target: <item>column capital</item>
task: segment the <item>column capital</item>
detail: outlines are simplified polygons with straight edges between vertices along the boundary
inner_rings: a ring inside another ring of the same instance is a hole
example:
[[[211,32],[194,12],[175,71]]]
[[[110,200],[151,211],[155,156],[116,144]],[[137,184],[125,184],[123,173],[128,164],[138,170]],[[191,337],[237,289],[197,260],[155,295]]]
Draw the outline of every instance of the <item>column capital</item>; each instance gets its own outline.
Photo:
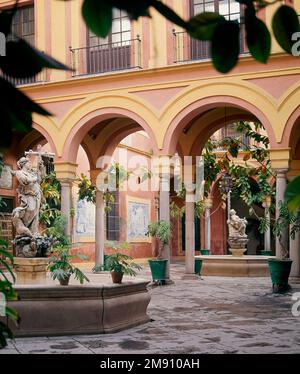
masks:
[[[282,178],[286,179],[287,177],[287,175],[288,169],[284,169],[280,168],[278,169],[274,169],[276,173],[276,177],[278,178]]]
[[[71,183],[75,181],[76,177],[76,170],[78,165],[73,163],[65,162],[55,162],[54,165],[55,170],[57,179],[62,183]]]
[[[60,183],[61,186],[64,187],[72,187],[73,183],[74,183],[74,179],[68,178],[64,178],[62,179],[58,179]]]
[[[290,159],[290,154],[291,148],[274,148],[269,150],[270,157],[272,169],[277,171],[278,169],[281,170],[289,169]]]

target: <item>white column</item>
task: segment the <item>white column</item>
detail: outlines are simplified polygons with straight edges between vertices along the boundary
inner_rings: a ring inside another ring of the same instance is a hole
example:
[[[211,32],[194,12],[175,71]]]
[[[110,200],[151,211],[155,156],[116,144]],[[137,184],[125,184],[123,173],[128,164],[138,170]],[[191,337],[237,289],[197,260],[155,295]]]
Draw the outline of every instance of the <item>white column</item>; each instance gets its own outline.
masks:
[[[168,175],[161,175],[160,178],[160,198],[159,200],[160,204],[159,215],[159,219],[168,222],[170,222],[170,176]],[[165,246],[162,254],[163,258],[168,260],[166,271],[166,279],[170,279],[170,263],[171,255],[170,246],[168,245],[169,246]]]
[[[185,274],[195,274],[195,228],[194,197],[194,193],[191,194],[187,192],[186,195],[186,211],[185,234],[186,232],[185,239],[186,243],[185,244]]]
[[[96,201],[95,224],[95,265],[103,265],[104,263],[104,245],[105,241],[104,220],[104,205],[103,192],[98,190],[96,190]]]
[[[210,250],[211,250],[211,213],[212,203],[212,199],[208,198],[204,200],[205,212],[205,249]]]
[[[287,183],[286,177],[287,169],[279,169],[275,171],[277,172],[276,180],[276,220],[279,216],[279,210],[280,202],[284,202],[284,195]],[[289,234],[288,229],[283,231],[281,237],[281,241],[285,247],[287,247]],[[276,241],[276,256],[277,258],[281,258],[281,245],[279,241],[279,238],[277,236]]]
[[[267,229],[264,234],[264,250],[267,251],[271,251],[271,231],[270,222],[271,218],[270,211],[268,206],[266,206],[265,209],[265,217],[266,219],[269,223],[269,225]]]
[[[290,237],[290,257],[293,261],[291,271],[291,276],[298,277],[300,277],[300,232],[298,231],[295,236],[295,239],[291,239]]]
[[[70,213],[71,207],[72,181],[66,180],[62,180],[61,182],[60,180],[61,188],[61,211],[62,215],[66,218],[66,223],[65,234],[69,237],[71,237],[71,217]]]

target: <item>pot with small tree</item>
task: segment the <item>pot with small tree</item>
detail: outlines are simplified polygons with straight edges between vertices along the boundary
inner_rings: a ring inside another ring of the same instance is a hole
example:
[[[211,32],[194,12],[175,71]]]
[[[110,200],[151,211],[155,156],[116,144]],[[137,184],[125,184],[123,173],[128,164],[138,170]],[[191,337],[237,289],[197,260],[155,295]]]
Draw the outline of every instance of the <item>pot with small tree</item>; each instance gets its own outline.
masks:
[[[82,260],[86,260],[86,257],[79,254],[73,255],[70,254],[70,250],[69,246],[57,246],[55,249],[55,254],[50,258],[49,263],[47,270],[49,270],[53,280],[57,279],[62,286],[67,286],[72,275],[73,275],[76,280],[78,280],[82,285],[85,281],[89,282],[89,280],[82,271],[71,263],[71,260],[77,257]]]
[[[118,242],[109,241],[105,243],[105,247],[113,250],[115,252],[112,254],[104,254],[104,261],[103,265],[96,265],[93,269],[93,273],[110,272],[113,283],[121,283],[124,275],[134,276],[138,275],[137,274],[136,270],[141,270],[140,266],[132,261],[132,257],[119,251],[130,249],[130,244],[126,242],[122,243]]]
[[[268,261],[273,288],[273,292],[278,293],[283,293],[288,291],[290,287],[288,282],[292,264],[293,261],[289,258],[289,236],[293,240],[300,227],[300,208],[293,212],[289,209],[287,203],[280,202],[279,209],[279,215],[275,223],[273,230],[274,234],[278,239],[280,247],[280,257],[273,259],[268,259]]]
[[[133,276],[137,276],[137,271],[141,271],[141,266],[133,262],[133,258],[130,256],[120,252],[121,249],[129,249],[130,245],[127,243],[121,243],[109,242],[105,245],[114,251],[114,253],[105,256],[105,262],[103,266],[98,266],[93,269],[94,272],[101,270],[109,271],[111,275],[113,283],[120,284],[122,283],[123,277],[124,275]]]
[[[87,257],[79,254],[73,255],[70,254],[70,250],[71,246],[69,237],[65,235],[66,219],[64,216],[60,215],[54,219],[53,225],[45,230],[47,235],[54,238],[55,242],[53,250],[53,256],[49,259],[49,263],[47,269],[50,273],[53,280],[57,279],[62,286],[67,286],[72,275],[82,284],[86,281],[89,282],[89,280],[79,268],[74,267],[71,261],[76,257],[82,260],[86,260]]]
[[[164,258],[164,254],[169,252],[169,245],[171,237],[171,223],[166,221],[162,220],[157,222],[150,222],[148,226],[148,235],[157,239],[158,239],[158,254],[156,258],[148,261],[150,266],[153,282],[157,282],[164,283],[166,279],[167,267],[168,263],[168,259]]]

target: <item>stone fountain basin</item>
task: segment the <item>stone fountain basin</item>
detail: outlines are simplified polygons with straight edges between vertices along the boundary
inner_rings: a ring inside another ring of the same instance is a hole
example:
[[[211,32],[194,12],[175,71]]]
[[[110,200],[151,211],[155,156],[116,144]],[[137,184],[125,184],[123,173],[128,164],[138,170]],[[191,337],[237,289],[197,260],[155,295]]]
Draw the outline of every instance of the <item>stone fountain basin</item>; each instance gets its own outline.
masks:
[[[109,275],[104,274],[97,277],[99,284],[91,284],[62,286],[54,284],[38,285],[19,285],[15,287],[21,300],[9,302],[9,306],[17,310],[21,318],[21,323],[18,329],[12,324],[9,324],[17,337],[26,336],[43,336],[114,333],[150,321],[147,310],[150,300],[150,295],[146,287],[149,282],[144,280],[125,280],[123,284],[118,285],[112,284]]]
[[[268,264],[268,258],[275,258],[271,256],[266,256],[246,255],[242,256],[222,255],[211,255],[209,256],[195,256],[196,259],[202,259],[201,275],[206,276],[245,277],[266,277],[270,276]]]

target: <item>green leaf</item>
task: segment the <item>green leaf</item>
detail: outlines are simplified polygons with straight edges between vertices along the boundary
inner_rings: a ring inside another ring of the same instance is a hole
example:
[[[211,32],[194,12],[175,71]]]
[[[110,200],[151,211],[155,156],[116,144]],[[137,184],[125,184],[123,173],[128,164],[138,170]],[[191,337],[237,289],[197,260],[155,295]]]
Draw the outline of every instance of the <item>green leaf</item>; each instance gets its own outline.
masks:
[[[95,35],[105,38],[108,34],[112,26],[112,5],[110,1],[106,0],[102,1],[96,0],[84,0],[82,8],[82,14],[85,21],[87,25]]]
[[[225,22],[225,18],[222,16],[216,13],[210,12],[203,12],[190,19],[190,23],[192,31],[190,33],[191,36],[196,39],[203,40],[211,40],[216,27],[218,25],[221,23]]]
[[[257,1],[255,0],[236,0],[236,2],[249,6],[253,5],[254,1]]]
[[[287,201],[289,209],[294,212],[298,209],[300,208],[300,176],[299,176],[289,183],[286,189],[285,194],[285,200]]]
[[[132,0],[128,1],[120,0],[111,0],[112,3],[114,7],[121,9],[126,11],[131,19],[136,20],[141,16],[151,17],[150,16],[149,12],[149,8],[151,1],[152,0],[142,0],[144,1],[138,0]]]
[[[11,84],[0,77],[0,100],[1,122],[1,126],[0,149],[8,148],[11,144],[13,132],[26,132],[31,129],[32,121],[32,111],[44,115],[50,115],[47,111],[34,102]]]
[[[189,23],[185,21],[171,9],[166,5],[160,1],[154,0],[150,0],[149,3],[161,14],[168,20],[173,23],[185,29],[189,32],[191,31],[191,27]]]
[[[238,155],[239,149],[238,151],[238,146],[230,146],[228,149],[228,151],[231,155],[232,157],[236,158]]]
[[[291,6],[282,5],[275,13],[272,20],[272,27],[274,35],[277,41],[283,50],[290,54],[292,53],[291,50],[294,43],[292,39],[292,35],[300,30],[299,24],[299,20],[296,12]]]
[[[227,21],[216,26],[213,36],[212,41],[211,50],[211,54],[214,67],[221,73],[226,73],[230,71],[237,63],[239,55],[239,46],[240,42],[239,35],[239,23],[231,21]]]
[[[8,36],[10,34],[11,30],[12,21],[14,14],[13,10],[5,10],[0,12],[0,32],[1,32],[6,36]]]
[[[64,70],[69,70],[68,67],[49,56],[39,51],[30,45],[24,40],[19,39],[15,41],[11,41],[7,42],[6,49],[6,56],[0,59],[0,66],[3,72],[7,75],[12,77],[21,78],[25,78],[34,76],[41,72],[43,68],[48,68]]]
[[[245,13],[245,19],[246,35],[247,45],[252,56],[259,62],[266,63],[270,54],[271,50],[271,36],[269,31],[267,27],[264,22],[257,18],[255,12],[254,8],[246,8]]]

